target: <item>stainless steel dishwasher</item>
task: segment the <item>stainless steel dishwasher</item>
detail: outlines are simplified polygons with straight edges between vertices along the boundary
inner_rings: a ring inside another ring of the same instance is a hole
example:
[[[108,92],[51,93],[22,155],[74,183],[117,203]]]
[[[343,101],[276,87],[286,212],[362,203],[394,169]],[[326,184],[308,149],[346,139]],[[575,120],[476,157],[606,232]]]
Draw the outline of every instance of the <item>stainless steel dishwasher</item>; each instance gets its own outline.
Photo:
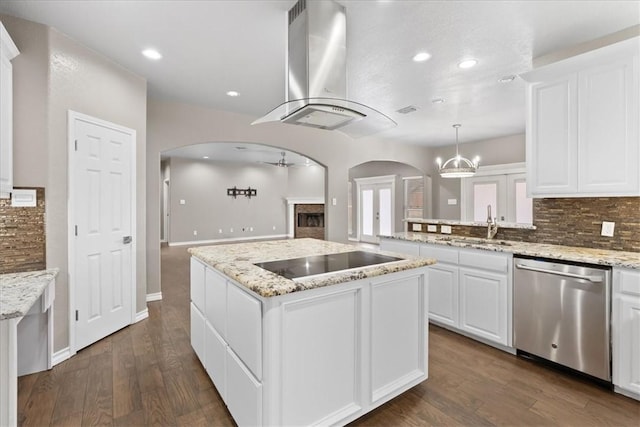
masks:
[[[611,269],[606,267],[569,264],[561,261],[533,259],[514,257],[514,304],[513,308],[514,320],[514,343],[518,352],[533,355],[568,367],[605,381],[611,382],[610,339],[610,295]]]

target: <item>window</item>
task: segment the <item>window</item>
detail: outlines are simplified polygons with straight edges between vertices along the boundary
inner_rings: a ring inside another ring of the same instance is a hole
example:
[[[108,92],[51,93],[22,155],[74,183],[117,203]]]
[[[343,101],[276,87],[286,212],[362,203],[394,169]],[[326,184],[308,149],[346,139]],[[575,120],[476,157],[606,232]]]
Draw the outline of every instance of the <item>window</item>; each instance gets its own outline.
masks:
[[[423,218],[424,208],[424,179],[421,177],[407,177],[403,178],[404,184],[404,218]]]
[[[526,184],[526,179],[523,168],[518,165],[487,166],[474,177],[462,179],[461,213],[463,221],[486,222],[488,218],[488,206],[491,206],[491,217],[504,222],[527,224],[532,224],[532,199],[527,197]]]

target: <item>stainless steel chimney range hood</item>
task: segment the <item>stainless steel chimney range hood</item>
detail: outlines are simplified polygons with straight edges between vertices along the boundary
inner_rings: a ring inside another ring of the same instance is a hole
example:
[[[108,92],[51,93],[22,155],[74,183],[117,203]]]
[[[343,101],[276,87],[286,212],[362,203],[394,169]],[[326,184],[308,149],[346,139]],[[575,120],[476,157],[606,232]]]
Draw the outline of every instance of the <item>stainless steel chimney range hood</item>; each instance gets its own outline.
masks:
[[[354,138],[371,135],[396,126],[396,122],[379,111],[357,102],[346,100],[346,15],[344,7],[331,0],[300,0],[289,10],[287,101],[251,124],[256,124],[276,121],[327,130],[338,130]]]

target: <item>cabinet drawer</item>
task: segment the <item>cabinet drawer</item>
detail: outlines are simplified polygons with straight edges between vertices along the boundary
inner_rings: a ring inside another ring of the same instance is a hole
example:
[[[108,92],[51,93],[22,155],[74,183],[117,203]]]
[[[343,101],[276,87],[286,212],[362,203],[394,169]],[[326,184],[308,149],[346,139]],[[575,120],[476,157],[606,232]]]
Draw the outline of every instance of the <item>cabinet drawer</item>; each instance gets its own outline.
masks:
[[[220,335],[226,339],[226,314],[227,283],[225,278],[210,268],[206,268],[205,277],[206,318]]]
[[[190,296],[192,303],[194,303],[201,313],[205,313],[205,265],[195,258],[193,256],[190,261]]]
[[[257,299],[241,289],[230,281],[227,288],[227,325],[226,341],[236,354],[260,381],[262,377],[262,368],[261,364],[262,356],[262,329],[261,302]]]
[[[205,365],[205,319],[202,313],[198,309],[193,302],[190,304],[191,312],[191,345],[202,364]]]
[[[223,400],[226,402],[226,360],[227,346],[225,342],[215,330],[209,322],[206,322],[205,339],[205,345],[206,349],[205,354],[205,366],[208,374]]]
[[[509,256],[507,255],[491,253],[484,253],[481,251],[468,251],[460,250],[460,265],[470,267],[506,273],[508,272]]]
[[[458,264],[458,254],[459,250],[454,248],[443,247],[439,247],[434,245],[426,245],[424,244],[420,246],[420,255],[424,257],[435,258],[439,262],[443,262],[453,264]]]
[[[227,372],[226,404],[229,410],[238,426],[258,426],[262,425],[262,385],[255,379],[251,373],[228,347],[226,356]]]
[[[620,269],[614,269],[614,290],[623,293],[633,295],[640,295],[640,271],[635,271]]]

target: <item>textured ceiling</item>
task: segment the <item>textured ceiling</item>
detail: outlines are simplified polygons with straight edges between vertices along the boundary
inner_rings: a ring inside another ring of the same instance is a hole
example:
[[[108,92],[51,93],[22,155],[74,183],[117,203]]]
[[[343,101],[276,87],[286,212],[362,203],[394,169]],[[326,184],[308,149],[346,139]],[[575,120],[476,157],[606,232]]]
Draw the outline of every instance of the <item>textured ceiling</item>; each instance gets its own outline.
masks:
[[[460,143],[525,132],[525,82],[498,83],[499,77],[530,71],[533,58],[570,47],[632,26],[640,24],[640,1],[391,1],[339,1],[347,7],[348,98],[368,105],[392,117],[399,125],[376,136],[394,141],[433,146],[453,144],[455,137],[451,124],[461,122]],[[178,100],[259,117],[284,101],[286,44],[287,34],[286,12],[295,1],[4,1],[0,2],[0,12],[9,14],[52,26],[146,78],[150,97]],[[141,49],[153,46],[163,54],[163,60],[151,62],[140,55]],[[456,64],[467,56],[480,61],[475,68],[460,70]],[[412,56],[423,49],[433,56],[424,63],[413,63]],[[395,111],[410,104],[418,110],[404,116]],[[240,97],[230,98],[224,94],[229,90],[240,91]],[[432,104],[434,97],[445,98],[444,104]]]

